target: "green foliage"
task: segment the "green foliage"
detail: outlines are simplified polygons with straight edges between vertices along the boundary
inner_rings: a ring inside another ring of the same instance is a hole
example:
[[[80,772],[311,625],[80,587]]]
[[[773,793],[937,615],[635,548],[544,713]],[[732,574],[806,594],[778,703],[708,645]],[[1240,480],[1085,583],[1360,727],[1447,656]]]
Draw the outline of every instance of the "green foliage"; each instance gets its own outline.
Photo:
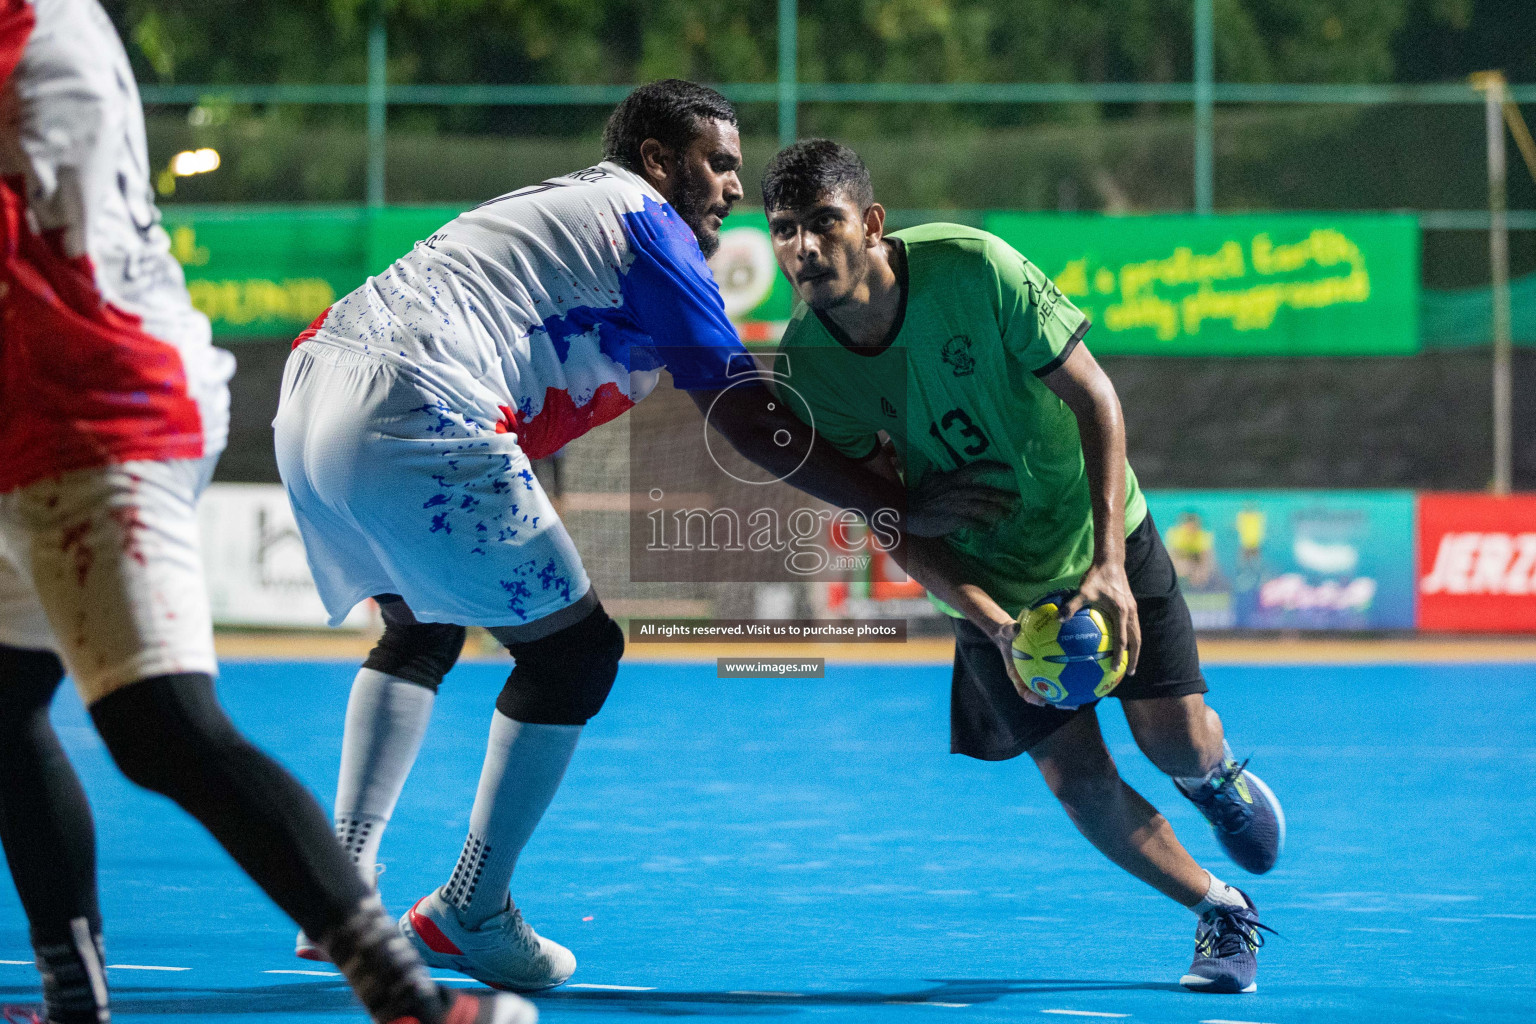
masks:
[[[800,0],[800,76],[807,81],[1175,81],[1191,77],[1192,0]],[[715,82],[768,80],[776,67],[777,9],[772,0],[381,0],[390,31],[390,74],[393,82],[630,82],[674,75]],[[1453,50],[1458,34],[1530,40],[1536,19],[1529,5],[1487,0],[1214,0],[1218,74],[1226,81],[1369,82],[1420,77],[1421,66],[1438,63],[1425,42],[1433,36]],[[147,82],[362,81],[366,30],[374,0],[105,0],[131,46],[139,75]]]
[[[888,202],[899,207],[1181,209],[1190,204],[1191,155],[1188,106],[803,104],[800,131],[842,137],[866,154]],[[1188,81],[1192,76],[1192,0],[799,0],[799,78],[807,82]],[[383,0],[391,83],[630,83],[677,75],[707,82],[772,81],[778,68],[776,0]],[[1470,108],[1222,108],[1217,111],[1217,200],[1222,207],[1475,207],[1482,202],[1480,111]],[[1459,80],[1472,70],[1504,66],[1513,81],[1536,81],[1536,2],[1508,0],[1214,0],[1216,69],[1219,81],[1324,83]],[[143,83],[361,83],[366,78],[366,39],[375,0],[106,0]],[[158,164],[181,148],[212,144],[228,158],[219,174],[181,182],[176,201],[356,200],[363,182],[363,110],[355,106],[258,108],[212,105],[151,110],[151,151]],[[472,201],[594,157],[605,109],[597,107],[398,107],[389,111],[389,196],[400,201]],[[759,168],[777,141],[773,104],[742,104],[749,167]],[[1525,179],[1515,176],[1511,202],[1527,203]],[[1404,166],[1434,167],[1437,173],[1403,178]]]

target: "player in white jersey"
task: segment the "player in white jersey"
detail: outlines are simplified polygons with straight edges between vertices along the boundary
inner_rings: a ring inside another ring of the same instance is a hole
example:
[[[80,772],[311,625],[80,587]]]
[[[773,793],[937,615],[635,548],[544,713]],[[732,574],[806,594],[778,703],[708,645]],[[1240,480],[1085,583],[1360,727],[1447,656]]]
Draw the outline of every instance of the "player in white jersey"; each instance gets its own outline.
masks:
[[[379,844],[424,734],[438,685],[461,651],[465,625],[485,625],[513,654],[516,666],[498,699],[467,838],[451,878],[404,914],[399,926],[431,966],[454,968],[495,986],[529,990],[561,984],[576,967],[572,953],[529,928],[508,894],[515,862],[559,785],[584,724],[600,709],[616,676],[624,639],[592,589],[577,552],[528,464],[645,399],[665,371],[742,453],[783,476],[805,461],[794,482],[826,499],[866,512],[901,505],[901,490],[827,449],[783,448],[773,435],[801,427],[758,387],[728,386],[733,362],[747,359],[704,258],[717,247],[719,226],[741,194],[739,143],[733,109],[717,92],[672,79],[639,88],[616,109],[604,134],[605,160],[597,166],[510,193],[461,215],[327,311],[296,341],[275,425],[278,462],[332,623],[368,596],[381,602],[385,633],[355,679],[347,713],[334,822],[364,877],[372,880]],[[299,935],[298,955],[321,959],[324,946]]]
[[[534,1020],[532,1005],[511,996],[485,998],[446,992],[433,983],[335,841],[319,807],[301,785],[236,731],[214,698],[212,629],[201,573],[195,503],[225,442],[232,357],[210,345],[208,321],[192,307],[152,199],[142,113],[128,58],[97,0],[0,0],[0,584],[0,840],[27,917],[43,984],[46,1024],[99,1024],[110,1019],[95,874],[93,824],[83,790],[48,720],[48,708],[67,667],[108,750],[130,780],[170,797],[200,821],[279,905],[326,940],[375,1020],[441,1024],[509,1024]]]

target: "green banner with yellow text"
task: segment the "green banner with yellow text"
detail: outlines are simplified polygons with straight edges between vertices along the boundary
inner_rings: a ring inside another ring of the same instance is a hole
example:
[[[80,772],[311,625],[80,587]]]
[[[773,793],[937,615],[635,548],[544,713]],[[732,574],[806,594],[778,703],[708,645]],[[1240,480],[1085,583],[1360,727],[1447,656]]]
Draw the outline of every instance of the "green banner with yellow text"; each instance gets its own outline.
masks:
[[[1094,321],[1089,346],[1100,353],[1188,355],[1324,355],[1411,354],[1419,349],[1418,226],[1412,217],[1383,215],[1286,215],[1113,217],[992,212],[984,224],[1041,267]],[[330,304],[458,214],[460,207],[394,207],[373,211],[355,207],[171,207],[163,210],[174,253],[183,265],[194,304],[210,317],[216,337],[293,337]],[[777,271],[761,211],[741,210],[727,221],[713,266],[730,313],[747,341],[769,342],[779,336],[793,306],[789,286]]]
[[[1416,218],[1401,215],[1303,214],[1115,217],[994,212],[986,215],[984,225],[1042,268],[1094,324],[1087,343],[1096,353],[1199,356],[1326,356],[1411,354],[1419,350],[1419,230]]]
[[[171,239],[172,252],[182,264],[192,302],[211,319],[215,337],[295,336],[334,301],[357,287],[368,274],[378,272],[461,211],[458,207],[404,207],[373,211],[352,207],[324,208],[280,207],[167,207],[163,211],[163,223]]]

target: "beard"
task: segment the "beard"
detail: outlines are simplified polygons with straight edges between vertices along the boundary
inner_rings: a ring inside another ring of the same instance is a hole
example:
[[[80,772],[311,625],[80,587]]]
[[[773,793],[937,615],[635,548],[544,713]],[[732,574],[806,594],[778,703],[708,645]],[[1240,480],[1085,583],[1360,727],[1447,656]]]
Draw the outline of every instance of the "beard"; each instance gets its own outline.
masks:
[[[718,250],[720,243],[718,231],[707,226],[706,218],[713,213],[724,219],[730,212],[730,204],[712,204],[709,184],[686,164],[679,164],[677,184],[671,204],[685,223],[693,232],[706,260],[713,257]]]
[[[819,312],[827,312],[851,302],[860,282],[864,280],[869,271],[871,259],[870,253],[861,241],[858,245],[850,247],[845,254],[846,270],[841,276],[841,287],[834,291],[829,290],[812,298],[806,298],[807,305]]]

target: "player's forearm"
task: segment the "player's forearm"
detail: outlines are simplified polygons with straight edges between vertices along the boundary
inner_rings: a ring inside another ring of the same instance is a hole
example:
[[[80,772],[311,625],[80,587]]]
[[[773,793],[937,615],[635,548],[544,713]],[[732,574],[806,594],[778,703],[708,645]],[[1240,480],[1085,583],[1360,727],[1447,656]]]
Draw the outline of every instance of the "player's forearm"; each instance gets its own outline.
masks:
[[[879,476],[867,466],[843,455],[827,443],[812,444],[807,455],[801,446],[775,444],[775,435],[785,430],[794,436],[808,428],[783,411],[767,412],[764,402],[739,402],[723,397],[710,415],[710,421],[739,454],[798,489],[838,507],[856,511],[870,522],[879,514],[883,525],[897,529],[905,506],[905,491],[899,481]]]
[[[1077,419],[1083,449],[1094,524],[1095,562],[1102,563],[1124,558],[1124,513],[1126,486],[1126,444],[1123,417],[1118,398],[1106,377],[1102,386],[1090,392],[1090,400],[1073,409]]]
[[[931,594],[952,608],[990,636],[1011,628],[1014,618],[986,593],[984,589],[972,583],[961,582],[964,577],[962,567],[944,542],[940,539],[903,536],[891,553],[898,565]]]

